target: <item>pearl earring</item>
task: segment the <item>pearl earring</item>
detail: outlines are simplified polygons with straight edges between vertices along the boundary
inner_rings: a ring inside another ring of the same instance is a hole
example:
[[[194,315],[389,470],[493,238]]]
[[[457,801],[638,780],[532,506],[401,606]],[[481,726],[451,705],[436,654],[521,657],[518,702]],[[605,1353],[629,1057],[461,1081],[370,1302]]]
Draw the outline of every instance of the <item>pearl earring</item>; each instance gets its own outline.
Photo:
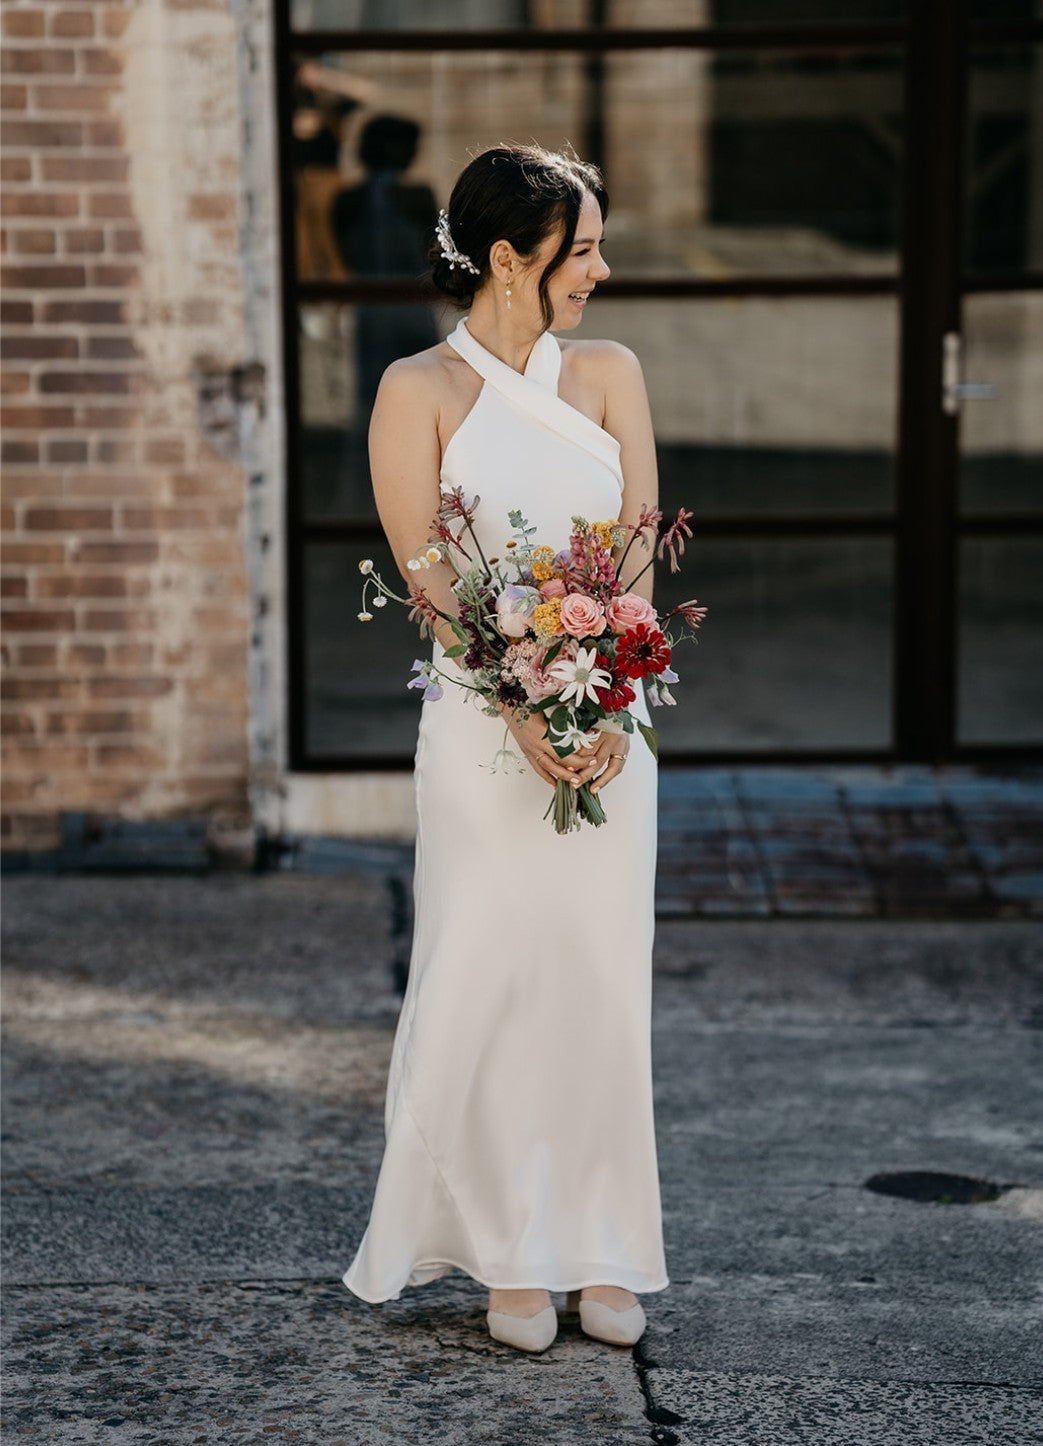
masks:
[[[506,303],[507,309],[511,309],[511,297],[512,293],[510,284],[508,283],[506,287]]]

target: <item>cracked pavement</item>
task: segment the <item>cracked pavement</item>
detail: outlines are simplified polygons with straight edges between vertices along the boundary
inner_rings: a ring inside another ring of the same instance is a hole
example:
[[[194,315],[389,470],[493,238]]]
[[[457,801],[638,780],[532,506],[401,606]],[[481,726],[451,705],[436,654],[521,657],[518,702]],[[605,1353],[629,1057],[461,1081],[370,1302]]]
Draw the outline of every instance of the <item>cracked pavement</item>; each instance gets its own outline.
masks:
[[[653,1049],[669,1287],[643,1299],[650,1326],[635,1352],[587,1340],[569,1316],[547,1354],[529,1358],[487,1337],[484,1288],[459,1272],[376,1307],[357,1300],[339,1283],[365,1222],[381,1152],[383,1089],[396,1011],[386,888],[381,876],[19,877],[4,882],[4,1429],[11,1441],[178,1443],[432,1443],[777,1446],[929,1446],[1038,1440],[1043,1258],[1043,939],[1028,920],[663,919],[658,930]],[[865,1190],[876,1171],[920,1169],[972,1174],[1014,1187],[987,1205],[922,1204]]]

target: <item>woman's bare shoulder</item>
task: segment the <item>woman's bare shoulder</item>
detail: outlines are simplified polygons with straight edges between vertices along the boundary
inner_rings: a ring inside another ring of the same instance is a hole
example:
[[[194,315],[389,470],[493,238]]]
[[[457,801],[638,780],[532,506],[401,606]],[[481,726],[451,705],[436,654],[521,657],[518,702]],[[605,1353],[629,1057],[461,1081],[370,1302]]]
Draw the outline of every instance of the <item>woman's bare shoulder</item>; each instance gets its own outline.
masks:
[[[598,377],[607,381],[640,377],[642,373],[639,359],[631,349],[620,342],[608,339],[559,339],[563,355],[563,364],[578,373],[591,378]]]
[[[410,398],[419,401],[429,398],[437,403],[451,384],[454,366],[460,360],[448,343],[442,342],[421,352],[401,358],[390,364],[384,372],[380,384],[382,392],[394,394],[397,399]]]

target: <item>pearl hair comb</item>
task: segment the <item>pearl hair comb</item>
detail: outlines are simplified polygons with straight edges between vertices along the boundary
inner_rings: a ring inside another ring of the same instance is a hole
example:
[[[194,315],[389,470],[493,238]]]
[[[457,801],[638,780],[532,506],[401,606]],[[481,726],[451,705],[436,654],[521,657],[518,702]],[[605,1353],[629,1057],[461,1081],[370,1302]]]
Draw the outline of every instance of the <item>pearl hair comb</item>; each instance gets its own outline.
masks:
[[[441,244],[441,256],[450,262],[451,269],[455,269],[457,265],[479,277],[480,270],[467,255],[459,251],[453,240],[446,211],[443,207],[440,211],[436,225],[436,234]]]

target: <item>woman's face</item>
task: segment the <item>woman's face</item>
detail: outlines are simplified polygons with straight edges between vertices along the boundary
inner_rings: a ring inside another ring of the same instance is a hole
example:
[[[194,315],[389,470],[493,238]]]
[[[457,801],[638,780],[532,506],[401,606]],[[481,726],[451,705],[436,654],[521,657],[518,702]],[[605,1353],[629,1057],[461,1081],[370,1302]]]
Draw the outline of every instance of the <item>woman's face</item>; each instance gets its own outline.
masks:
[[[608,278],[610,270],[600,253],[603,225],[600,208],[594,195],[584,191],[573,244],[568,254],[548,282],[547,294],[553,309],[552,330],[574,329],[579,323],[588,299],[596,284]],[[524,277],[524,304],[533,308],[540,330],[543,322],[538,292],[539,280],[546,266],[558,251],[562,237],[562,229],[558,228],[541,245]]]

